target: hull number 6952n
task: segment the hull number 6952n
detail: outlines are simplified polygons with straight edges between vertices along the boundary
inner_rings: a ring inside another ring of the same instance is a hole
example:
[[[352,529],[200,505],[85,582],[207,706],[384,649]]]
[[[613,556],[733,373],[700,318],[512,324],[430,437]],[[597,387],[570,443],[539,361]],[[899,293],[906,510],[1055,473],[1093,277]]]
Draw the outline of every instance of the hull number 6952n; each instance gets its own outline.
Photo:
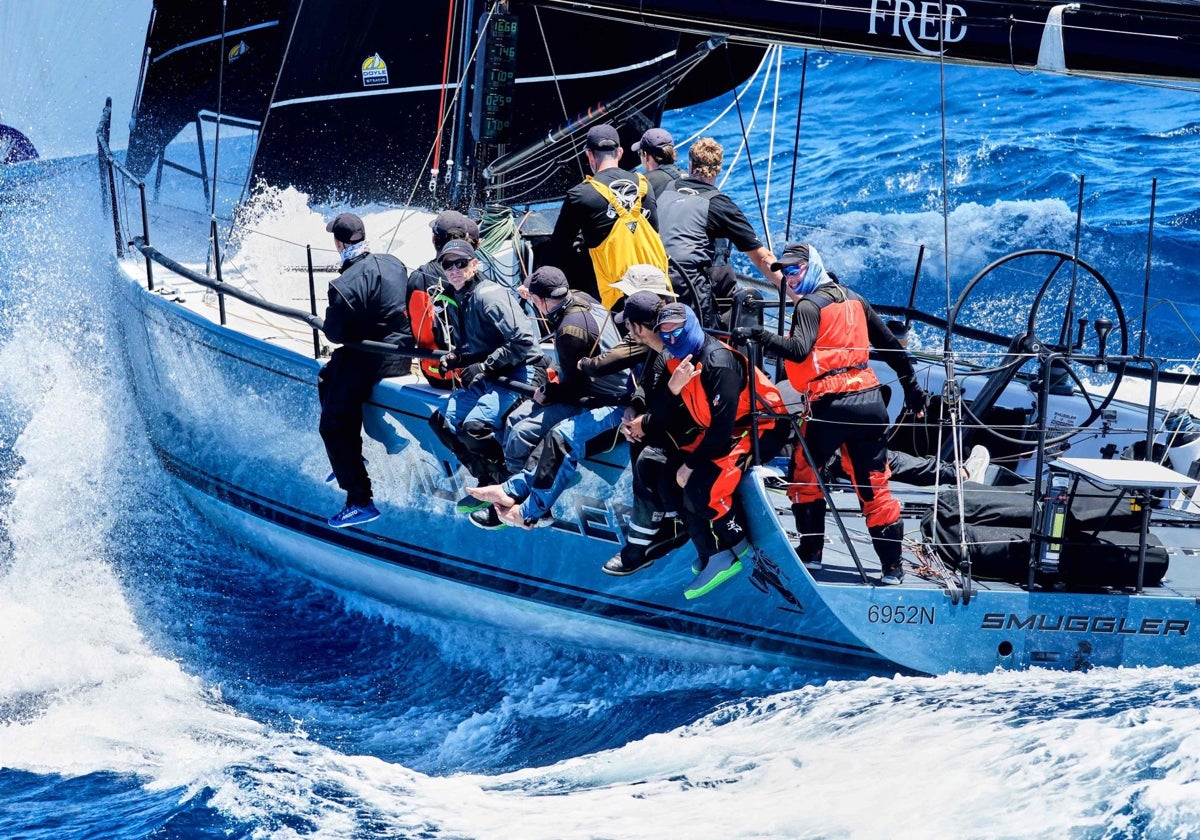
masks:
[[[871,605],[868,610],[868,621],[873,624],[933,625],[935,621],[935,607],[927,607],[912,605],[893,606],[889,605]]]

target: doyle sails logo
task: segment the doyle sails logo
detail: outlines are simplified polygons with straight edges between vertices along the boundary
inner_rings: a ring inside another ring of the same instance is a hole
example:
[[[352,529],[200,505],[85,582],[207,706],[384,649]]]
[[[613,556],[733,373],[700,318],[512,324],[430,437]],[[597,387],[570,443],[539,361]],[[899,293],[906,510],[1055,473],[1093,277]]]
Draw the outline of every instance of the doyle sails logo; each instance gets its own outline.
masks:
[[[384,85],[388,84],[388,76],[387,65],[377,52],[363,61],[361,66],[362,72],[362,80],[364,87]]]
[[[903,37],[918,52],[929,55],[939,55],[939,44],[951,44],[960,41],[966,36],[967,27],[956,19],[963,19],[966,13],[963,7],[956,4],[918,0],[872,0],[868,35],[886,34],[889,27],[891,36],[897,38]]]
[[[243,56],[248,50],[248,46],[244,40],[242,40],[228,51],[228,62],[232,63]]]

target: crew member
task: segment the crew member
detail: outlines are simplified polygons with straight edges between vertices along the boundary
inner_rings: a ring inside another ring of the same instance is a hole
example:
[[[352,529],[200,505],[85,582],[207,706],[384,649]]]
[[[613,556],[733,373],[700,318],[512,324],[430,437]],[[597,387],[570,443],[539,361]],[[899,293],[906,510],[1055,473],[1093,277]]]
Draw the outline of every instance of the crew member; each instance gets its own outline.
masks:
[[[628,373],[622,371],[591,379],[580,370],[580,361],[607,353],[622,340],[610,313],[591,296],[569,288],[567,277],[554,266],[541,266],[533,272],[528,281],[530,300],[553,333],[557,365],[548,381],[535,392],[533,399],[517,406],[508,416],[503,445],[507,470],[512,476],[501,485],[481,486],[467,492],[494,505],[501,522],[527,528],[547,514],[574,475],[588,441],[617,428],[630,389]],[[493,521],[485,509],[471,514],[473,522],[487,528]]]
[[[736,276],[728,261],[728,247],[718,245],[726,241],[747,256],[763,276],[778,286],[781,276],[770,268],[776,258],[759,239],[744,213],[732,199],[714,185],[723,163],[723,148],[714,138],[704,137],[694,142],[689,149],[689,173],[668,185],[658,196],[659,231],[669,258],[670,279],[682,302],[694,309],[707,329],[719,328],[730,307],[730,301],[736,288]]]
[[[409,273],[407,303],[411,332],[417,347],[433,351],[445,351],[454,345],[450,332],[450,315],[445,311],[450,298],[445,292],[446,280],[436,256],[448,242],[457,239],[469,241],[476,250],[477,258],[480,238],[478,225],[469,217],[455,210],[442,210],[430,224],[435,257]],[[420,371],[430,385],[441,390],[450,390],[454,385],[452,373],[444,370],[437,359],[423,359],[418,361]]]
[[[363,406],[377,382],[384,378],[404,375],[411,370],[411,360],[404,356],[379,354],[351,347],[338,347],[318,375],[318,393],[321,406],[320,431],[336,481],[346,493],[345,507],[327,521],[331,527],[343,528],[376,520],[381,514],[373,503],[371,483],[362,454]],[[400,260],[390,254],[371,254],[361,218],[351,213],[341,213],[326,226],[342,259],[339,277],[329,284],[329,301],[324,320],[323,332],[331,341],[343,344],[371,341],[399,344],[411,341],[405,309],[408,273]]]
[[[758,326],[749,331],[750,337],[784,358],[789,382],[799,393],[807,395],[810,414],[802,430],[813,464],[804,457],[804,447],[796,447],[788,492],[800,541],[796,552],[809,569],[821,568],[826,506],[812,464],[823,465],[840,446],[845,452],[871,537],[882,567],[880,585],[897,585],[903,581],[901,546],[903,534],[899,502],[890,494],[886,439],[888,417],[877,376],[868,363],[871,346],[880,350],[882,359],[897,373],[908,407],[922,413],[928,398],[918,385],[911,362],[896,338],[863,297],[832,280],[815,248],[807,244],[792,243],[772,269],[781,271],[790,293],[797,298],[790,336],[784,339]]]
[[[432,428],[455,453],[476,479],[493,485],[507,477],[497,436],[508,411],[523,397],[518,388],[538,385],[545,372],[533,325],[510,290],[479,275],[480,263],[471,244],[465,240],[451,240],[440,250],[438,259],[451,291],[452,333],[457,345],[442,358],[444,369],[456,371],[461,386],[450,394],[444,415],[435,412],[430,421]],[[459,512],[470,513],[487,506],[468,495],[459,504]]]
[[[677,154],[671,134],[663,128],[649,128],[632,147],[632,152],[637,153],[656,200],[671,183],[685,175],[684,171],[676,164]]]
[[[646,263],[658,266],[665,272],[667,267],[666,254],[657,231],[656,202],[645,175],[629,173],[618,165],[622,152],[618,132],[611,125],[599,124],[588,130],[584,153],[594,175],[586,177],[584,182],[570,189],[565,197],[548,246],[550,258],[544,262],[562,267],[571,265],[577,237],[581,236],[589,255],[596,283],[597,296],[606,308],[612,310],[623,295],[613,286],[632,264]]]
[[[750,377],[754,375],[760,409],[766,412],[759,425],[762,446],[769,451],[780,442],[776,419],[786,409],[775,385],[736,351],[705,333],[694,312],[681,303],[657,304],[651,328],[643,311],[652,300],[644,291],[629,299],[625,319],[633,336],[660,356],[666,373],[665,391],[680,401],[682,410],[675,410],[664,393],[661,372],[646,405],[657,403],[667,411],[652,409],[624,424],[623,431],[632,442],[652,436],[662,444],[645,448],[635,464],[635,494],[649,492],[660,511],[679,510],[697,554],[696,577],[683,594],[688,600],[703,596],[741,572],[752,556],[752,549],[737,519],[733,496],[752,451]],[[653,562],[634,551],[620,553],[603,567],[609,574],[626,575]],[[634,527],[646,530],[650,523],[638,521],[639,506],[635,505]]]

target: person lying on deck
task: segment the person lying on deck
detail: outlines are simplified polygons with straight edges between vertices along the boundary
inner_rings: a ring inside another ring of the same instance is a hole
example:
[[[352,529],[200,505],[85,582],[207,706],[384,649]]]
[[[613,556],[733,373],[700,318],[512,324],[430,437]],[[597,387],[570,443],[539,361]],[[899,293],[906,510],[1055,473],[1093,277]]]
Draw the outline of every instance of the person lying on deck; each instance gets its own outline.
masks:
[[[486,507],[471,514],[472,523],[487,528],[501,523],[528,528],[545,516],[575,474],[587,442],[618,427],[630,390],[629,374],[621,371],[591,379],[579,370],[581,360],[609,352],[622,340],[610,313],[588,294],[569,288],[567,277],[555,266],[543,266],[534,271],[528,281],[529,299],[552,332],[557,362],[548,381],[535,392],[532,399],[521,403],[508,415],[503,440],[505,466],[511,477],[501,484],[476,487],[467,491],[486,505],[494,505],[499,523]]]

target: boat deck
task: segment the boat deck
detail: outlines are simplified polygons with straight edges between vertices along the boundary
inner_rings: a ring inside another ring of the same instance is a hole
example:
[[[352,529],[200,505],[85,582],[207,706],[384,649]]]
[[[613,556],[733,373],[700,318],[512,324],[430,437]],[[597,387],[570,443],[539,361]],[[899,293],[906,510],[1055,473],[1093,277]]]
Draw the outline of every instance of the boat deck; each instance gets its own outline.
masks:
[[[834,506],[840,511],[854,550],[853,555],[832,515],[827,519],[823,569],[812,574],[818,583],[839,586],[854,586],[873,585],[881,571],[855,495],[848,486],[833,487]],[[1200,526],[1200,518],[1156,510],[1151,530],[1168,550],[1169,568],[1162,585],[1145,587],[1146,596],[1200,598],[1200,543],[1193,528]],[[893,490],[905,510],[904,588],[961,589],[957,575],[928,560],[933,551],[921,545],[920,516],[933,506],[934,490],[893,482]],[[224,323],[232,330],[312,358],[325,359],[331,349],[322,335],[314,345],[314,332],[298,321],[256,308],[227,295],[224,301]],[[276,272],[265,277],[257,265],[254,282],[246,281],[239,254],[226,263],[224,281],[256,292],[264,297],[298,309],[310,310],[307,272],[298,270],[299,259],[278,263]],[[155,292],[213,323],[221,322],[221,304],[215,292],[155,265]],[[428,235],[430,215],[409,213],[398,220],[392,248],[407,264],[416,265],[431,252]],[[797,541],[789,501],[781,489],[769,490],[779,522],[793,544]],[[324,312],[327,283],[337,272],[332,266],[325,266],[316,273],[316,310]],[[975,578],[971,585],[976,590],[1021,591],[1024,583]],[[136,252],[121,261],[124,271],[145,285],[145,262]],[[204,255],[184,252],[184,265],[204,274]],[[395,380],[401,384],[423,387],[424,381],[417,373]],[[167,219],[155,219],[160,235],[155,244],[173,238],[162,234]],[[1130,588],[1093,588],[1105,592],[1134,591]]]
[[[871,586],[880,577],[881,569],[853,490],[846,485],[835,486],[831,489],[835,505],[853,545],[853,555],[831,513],[827,518],[822,570],[810,572],[818,583],[847,586],[863,586],[863,576],[854,558],[855,553]],[[1200,519],[1170,511],[1155,511],[1150,530],[1167,550],[1170,565],[1161,585],[1144,587],[1145,596],[1200,598],[1200,551],[1196,528],[1200,526]],[[903,552],[905,575],[902,588],[945,589],[962,586],[957,577],[928,556],[933,552],[922,543],[921,516],[933,506],[934,490],[893,482],[893,493],[902,504],[905,533]],[[794,543],[798,540],[788,498],[782,490],[769,490],[767,495],[775,500],[775,512],[790,541]],[[972,578],[972,589],[991,591],[1023,591],[1026,587],[1020,582]],[[1073,591],[1134,594],[1134,587],[1093,587]]]

